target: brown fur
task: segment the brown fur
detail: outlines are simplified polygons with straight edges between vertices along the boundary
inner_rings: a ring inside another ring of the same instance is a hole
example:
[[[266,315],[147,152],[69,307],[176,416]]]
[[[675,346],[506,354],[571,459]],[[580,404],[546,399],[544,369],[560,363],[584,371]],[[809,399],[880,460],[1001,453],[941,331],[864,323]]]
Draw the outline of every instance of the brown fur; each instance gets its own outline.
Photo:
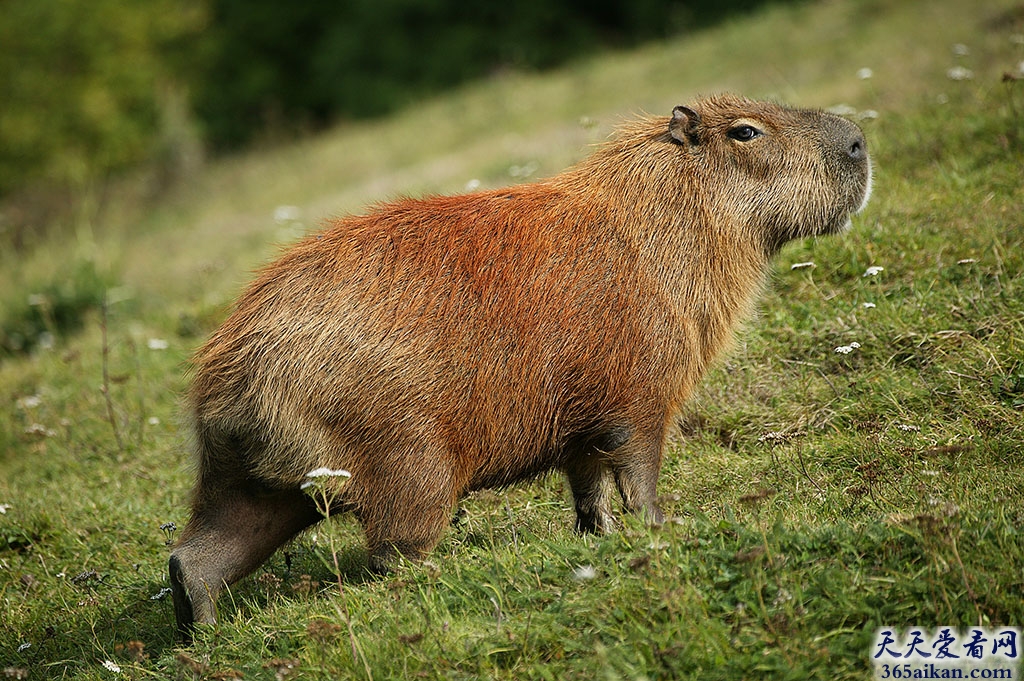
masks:
[[[286,540],[321,517],[298,487],[309,470],[324,466],[351,471],[339,505],[356,513],[366,532],[373,569],[384,569],[396,552],[416,558],[433,548],[460,497],[474,489],[506,485],[555,468],[568,473],[581,532],[609,529],[612,480],[626,509],[658,522],[656,483],[667,432],[688,395],[750,307],[763,282],[771,255],[790,239],[841,231],[866,199],[871,178],[863,138],[856,126],[833,116],[719,95],[675,110],[672,117],[638,119],[578,166],[544,182],[466,195],[403,200],[378,206],[366,215],[341,219],[300,242],[267,267],[241,296],[233,313],[196,354],[190,395],[200,462],[191,519],[170,561],[179,627],[215,620],[214,602],[220,589],[253,570]],[[765,133],[747,142],[728,137],[743,124]]]

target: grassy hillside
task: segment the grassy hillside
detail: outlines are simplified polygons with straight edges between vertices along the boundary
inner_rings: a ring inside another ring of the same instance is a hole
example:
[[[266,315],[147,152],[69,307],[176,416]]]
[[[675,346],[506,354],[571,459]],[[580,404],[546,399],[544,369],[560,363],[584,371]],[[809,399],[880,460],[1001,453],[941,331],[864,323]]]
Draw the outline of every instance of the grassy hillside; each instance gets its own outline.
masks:
[[[156,205],[116,194],[101,211],[84,211],[74,231],[27,254],[0,254],[0,324],[32,352],[7,355],[0,364],[0,675],[10,678],[681,678],[868,678],[875,627],[1024,625],[1024,111],[1024,9],[1010,0],[907,2],[832,0],[752,14],[698,35],[584,62],[544,75],[504,74],[377,123],[343,126],[314,140],[218,162]],[[876,164],[874,199],[847,236],[793,244],[784,250],[758,313],[692,402],[665,464],[660,488],[670,523],[651,531],[627,519],[622,532],[601,539],[574,536],[568,488],[556,475],[506,491],[476,494],[428,561],[380,579],[367,576],[359,527],[349,518],[335,518],[303,536],[220,600],[220,624],[187,649],[177,647],[165,574],[168,541],[185,522],[191,468],[177,413],[186,358],[220,319],[253,268],[324,218],[393,196],[516,183],[558,172],[634,112],[666,113],[697,94],[720,90],[844,110],[864,126]]]

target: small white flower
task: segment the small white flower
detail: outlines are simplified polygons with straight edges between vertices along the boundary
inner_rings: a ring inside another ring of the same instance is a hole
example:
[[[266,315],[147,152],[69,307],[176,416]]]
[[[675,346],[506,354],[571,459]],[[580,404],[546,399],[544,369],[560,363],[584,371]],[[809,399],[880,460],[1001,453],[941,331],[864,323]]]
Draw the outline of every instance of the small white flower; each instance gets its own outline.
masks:
[[[875,303],[871,302],[863,302],[861,306],[865,309],[873,309],[877,307]]]
[[[938,471],[928,469],[920,471],[922,474],[927,476],[934,477],[938,475]]]
[[[168,595],[172,593],[172,589],[168,587],[165,587],[155,594],[149,597],[151,601],[162,600]]]
[[[957,265],[964,265],[976,263],[978,261],[974,258],[965,258],[957,261]]]
[[[19,653],[24,652],[24,651],[29,649],[32,645],[30,642],[24,642],[18,646],[17,651]]]
[[[812,268],[816,267],[815,263],[811,261],[804,262],[795,263],[791,265],[791,271],[794,270]]]
[[[846,104],[837,104],[827,109],[828,113],[830,113],[841,116],[851,116],[856,114],[856,109]]]
[[[0,504],[0,514],[6,514],[8,510],[13,507],[9,504]]]
[[[538,163],[531,161],[521,166],[517,165],[511,166],[508,171],[509,175],[514,178],[526,178],[532,175],[538,169]]]
[[[289,205],[282,205],[275,208],[273,216],[275,221],[279,224],[296,221],[301,217],[301,211],[297,206]]]
[[[861,347],[859,343],[854,341],[847,345],[836,347],[834,351],[835,353],[842,354],[846,355],[852,353],[856,349]]]
[[[155,417],[149,417],[147,421],[148,425],[152,426],[156,426],[160,424],[160,420],[159,418],[154,416]]]
[[[481,180],[474,178],[468,181],[465,186],[465,190],[470,192],[475,191],[481,186]]]
[[[916,425],[906,424],[897,424],[896,428],[904,432],[920,432],[920,427]]]
[[[958,43],[953,45],[951,49],[953,53],[959,56],[967,56],[970,52],[969,48],[966,44]]]
[[[22,410],[35,408],[39,406],[42,402],[40,394],[33,395],[19,398],[16,403],[17,407]]]
[[[46,437],[52,437],[56,435],[55,431],[46,427],[42,424],[34,423],[25,428],[24,434],[28,435]]]
[[[149,349],[158,351],[162,350],[166,350],[169,346],[168,341],[158,338],[150,338],[147,342],[147,346]]]
[[[108,660],[103,660],[102,666],[108,670],[116,674],[121,673],[121,668],[116,664],[112,661]]]
[[[789,591],[783,588],[780,588],[773,602],[773,606],[779,606],[783,604],[793,600],[793,596]]]
[[[865,80],[869,79],[873,77],[873,69],[865,67],[858,70],[856,75],[858,79]]]
[[[329,477],[352,477],[349,471],[341,469],[331,469],[327,467],[322,467],[309,471],[306,475],[307,478]]]
[[[974,75],[971,70],[960,66],[956,66],[949,69],[946,74],[948,79],[955,81],[963,81],[972,79]]]
[[[572,574],[572,578],[577,581],[584,581],[596,578],[596,571],[594,567],[590,565],[583,565],[577,567]]]
[[[871,266],[867,268],[862,276],[865,277],[873,277],[884,271],[884,267],[880,266]]]
[[[349,471],[341,469],[331,469],[327,467],[321,467],[310,471],[306,474],[307,480],[300,485],[300,489],[306,489],[316,484],[316,479],[323,477],[343,477],[348,478],[352,476]]]

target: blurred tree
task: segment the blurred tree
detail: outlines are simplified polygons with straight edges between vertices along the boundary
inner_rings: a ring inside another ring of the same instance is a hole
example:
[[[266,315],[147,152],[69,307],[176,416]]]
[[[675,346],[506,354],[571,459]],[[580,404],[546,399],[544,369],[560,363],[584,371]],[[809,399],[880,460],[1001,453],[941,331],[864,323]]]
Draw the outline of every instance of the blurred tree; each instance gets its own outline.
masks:
[[[161,96],[185,77],[190,57],[183,42],[197,33],[205,21],[204,0],[153,0],[143,3],[132,0],[3,0],[0,16],[0,89],[4,101],[0,109],[0,196],[32,183],[79,187],[111,171],[143,160],[153,151],[161,120]]]
[[[706,25],[727,15],[762,4],[763,0],[520,0],[513,2],[450,0],[312,0],[301,3],[282,3],[277,0],[210,0],[214,31],[208,36],[210,62],[197,93],[196,108],[206,127],[209,141],[221,148],[240,145],[268,129],[279,132],[318,126],[339,117],[368,117],[396,109],[427,93],[504,68],[548,68],[590,49],[611,46],[624,46]]]
[[[200,154],[193,116],[198,116],[205,143],[221,150],[239,146],[262,134],[308,130],[343,117],[367,117],[391,111],[442,88],[505,68],[548,68],[593,48],[627,45],[696,28],[765,0],[520,0],[513,2],[450,0],[314,0],[295,3],[259,0],[0,0],[0,198],[41,185],[45,199],[85,190],[118,169],[149,160],[164,170],[189,167]]]

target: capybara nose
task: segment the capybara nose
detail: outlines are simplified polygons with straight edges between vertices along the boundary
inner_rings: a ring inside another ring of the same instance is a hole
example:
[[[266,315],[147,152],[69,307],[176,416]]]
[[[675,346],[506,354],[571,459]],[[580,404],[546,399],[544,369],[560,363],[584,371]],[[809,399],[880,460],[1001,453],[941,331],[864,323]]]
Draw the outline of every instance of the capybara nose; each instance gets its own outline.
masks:
[[[859,161],[865,159],[867,155],[866,142],[864,135],[858,132],[852,138],[849,142],[847,148],[847,153],[852,160]]]

